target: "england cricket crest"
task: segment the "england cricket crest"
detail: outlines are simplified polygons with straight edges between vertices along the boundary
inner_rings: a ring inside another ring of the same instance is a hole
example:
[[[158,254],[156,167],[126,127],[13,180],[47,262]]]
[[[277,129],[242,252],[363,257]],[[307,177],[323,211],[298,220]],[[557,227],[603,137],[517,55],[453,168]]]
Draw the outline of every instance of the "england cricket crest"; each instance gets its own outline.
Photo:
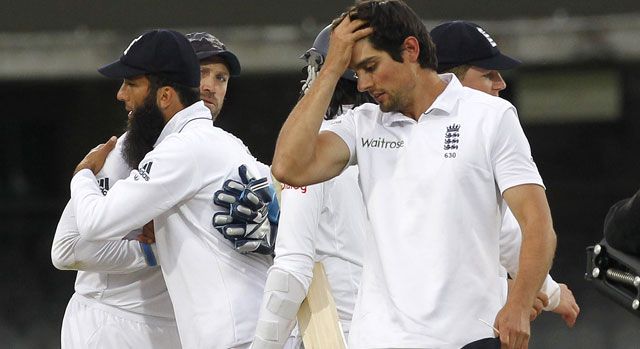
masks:
[[[459,139],[460,135],[460,124],[452,124],[447,126],[444,139],[444,145],[443,149],[445,150],[444,157],[447,158],[455,158],[457,155],[456,151],[458,150],[460,141]]]
[[[453,125],[448,126],[446,130],[444,142],[444,150],[457,150],[459,147],[460,125],[456,124],[451,124]]]

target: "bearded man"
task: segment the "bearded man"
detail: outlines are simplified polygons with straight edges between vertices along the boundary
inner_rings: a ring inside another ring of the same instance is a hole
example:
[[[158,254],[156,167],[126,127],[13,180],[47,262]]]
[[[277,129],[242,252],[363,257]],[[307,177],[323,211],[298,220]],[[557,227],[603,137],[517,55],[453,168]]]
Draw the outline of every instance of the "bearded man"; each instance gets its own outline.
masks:
[[[213,204],[214,195],[227,179],[242,181],[238,169],[243,163],[249,172],[258,173],[256,161],[236,137],[212,125],[211,113],[199,97],[200,69],[198,60],[186,37],[172,30],[154,30],[145,33],[133,41],[118,60],[98,70],[105,76],[124,80],[116,96],[129,112],[128,132],[122,143],[122,155],[127,164],[135,168],[104,196],[97,184],[96,177],[117,141],[114,136],[106,143],[94,148],[77,166],[71,184],[71,204],[80,236],[88,241],[122,239],[123,233],[153,220],[158,259],[175,311],[175,317],[182,345],[186,348],[247,348],[254,331],[268,267],[271,262],[271,256],[237,253],[232,243],[216,232],[211,222],[211,214],[224,209]]]

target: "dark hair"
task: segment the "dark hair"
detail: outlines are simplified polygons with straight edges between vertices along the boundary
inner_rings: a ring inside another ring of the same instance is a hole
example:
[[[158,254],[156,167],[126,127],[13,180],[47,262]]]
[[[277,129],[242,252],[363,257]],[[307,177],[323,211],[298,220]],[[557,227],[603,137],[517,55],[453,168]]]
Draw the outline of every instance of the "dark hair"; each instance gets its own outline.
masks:
[[[329,106],[325,115],[325,119],[329,120],[334,118],[338,115],[343,113],[342,105],[352,105],[354,108],[365,103],[375,103],[375,101],[369,93],[365,92],[359,92],[357,89],[357,82],[343,78],[340,78],[333,93]]]
[[[325,120],[330,120],[343,113],[343,106],[348,105],[354,108],[366,103],[376,103],[375,99],[367,92],[361,92],[357,90],[357,82],[344,78],[340,78],[338,81],[333,93],[332,97],[324,117]],[[302,90],[299,97],[299,101],[305,95],[305,91]],[[304,79],[302,83],[306,82]]]
[[[367,26],[373,27],[374,31],[368,38],[374,48],[387,52],[396,62],[402,62],[402,44],[407,37],[413,36],[418,40],[420,50],[418,58],[418,62],[421,67],[436,70],[437,62],[435,46],[429,35],[428,31],[419,17],[410,7],[400,0],[367,0],[358,2],[344,13],[341,17],[334,22],[335,27],[348,14],[351,20],[359,19],[367,21]]]
[[[167,86],[173,88],[176,92],[180,101],[185,108],[199,101],[200,101],[200,93],[199,88],[186,86],[172,81],[160,75],[156,75],[148,74],[147,77],[150,83],[150,92],[156,91],[161,87]]]

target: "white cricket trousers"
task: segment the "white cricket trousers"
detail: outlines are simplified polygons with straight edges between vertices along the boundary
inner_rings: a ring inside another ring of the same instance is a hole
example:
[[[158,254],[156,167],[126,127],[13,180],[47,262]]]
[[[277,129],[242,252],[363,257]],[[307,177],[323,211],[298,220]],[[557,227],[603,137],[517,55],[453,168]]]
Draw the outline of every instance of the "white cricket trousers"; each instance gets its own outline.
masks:
[[[61,335],[61,349],[117,349],[121,348],[150,349],[181,349],[177,327],[174,320],[137,314],[106,305],[78,294],[74,294],[71,298],[66,309],[63,321]]]

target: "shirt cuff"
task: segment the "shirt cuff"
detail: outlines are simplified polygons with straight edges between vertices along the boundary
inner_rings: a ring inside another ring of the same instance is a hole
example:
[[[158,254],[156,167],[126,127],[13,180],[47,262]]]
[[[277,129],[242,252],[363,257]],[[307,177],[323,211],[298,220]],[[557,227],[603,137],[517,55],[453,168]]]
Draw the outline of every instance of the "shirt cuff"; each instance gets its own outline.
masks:
[[[549,300],[549,302],[547,306],[542,309],[546,311],[551,311],[555,310],[558,306],[560,302],[561,291],[559,284],[552,279],[548,274],[542,287],[542,292],[546,294]]]

